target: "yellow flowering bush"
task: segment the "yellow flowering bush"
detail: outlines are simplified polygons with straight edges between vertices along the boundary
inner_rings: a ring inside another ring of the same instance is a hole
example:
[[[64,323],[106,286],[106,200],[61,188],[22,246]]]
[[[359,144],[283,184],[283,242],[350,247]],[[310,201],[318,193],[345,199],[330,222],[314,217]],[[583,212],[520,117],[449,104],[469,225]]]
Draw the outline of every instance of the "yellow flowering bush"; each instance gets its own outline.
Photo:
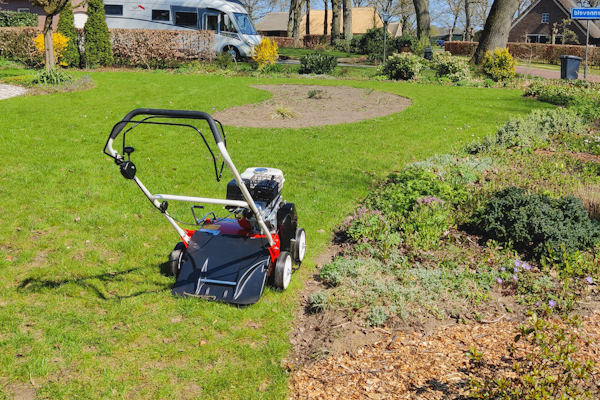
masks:
[[[253,51],[251,56],[253,60],[257,63],[258,69],[262,69],[268,65],[274,64],[276,59],[278,58],[278,49],[277,44],[271,39],[264,37],[259,45],[254,46]]]
[[[67,47],[69,40],[69,38],[60,33],[53,33],[52,36],[54,55],[55,59],[59,65],[65,66],[67,65],[62,59],[63,53]],[[42,55],[45,51],[44,38],[43,34],[38,34],[33,40],[36,48]]]
[[[500,81],[515,78],[515,72],[516,62],[512,57],[507,48],[497,48],[492,52],[486,52],[482,65],[483,72],[495,81]]]

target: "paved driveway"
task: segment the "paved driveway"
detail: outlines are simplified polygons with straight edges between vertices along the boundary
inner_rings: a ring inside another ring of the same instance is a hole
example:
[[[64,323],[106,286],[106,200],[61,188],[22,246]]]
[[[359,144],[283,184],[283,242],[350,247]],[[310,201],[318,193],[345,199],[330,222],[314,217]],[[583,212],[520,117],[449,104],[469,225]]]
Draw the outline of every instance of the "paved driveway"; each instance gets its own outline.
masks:
[[[520,74],[536,76],[552,79],[560,79],[560,71],[535,68],[524,66],[516,66],[516,72]],[[594,75],[588,73],[587,80],[593,82],[600,82],[600,76]],[[583,80],[583,69],[582,66],[579,70],[579,79]]]

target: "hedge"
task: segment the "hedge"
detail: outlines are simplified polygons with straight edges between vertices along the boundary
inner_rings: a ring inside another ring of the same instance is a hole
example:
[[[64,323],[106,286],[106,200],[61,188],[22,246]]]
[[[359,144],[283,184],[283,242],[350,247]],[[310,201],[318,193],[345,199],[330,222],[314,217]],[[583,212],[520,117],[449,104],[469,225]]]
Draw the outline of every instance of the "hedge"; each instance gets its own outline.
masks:
[[[159,30],[125,29],[110,29],[114,61],[114,65],[129,66],[135,66],[147,68],[164,68],[175,67],[185,61],[192,60],[211,60],[215,57],[214,46],[215,41],[214,34],[210,31]]]
[[[8,28],[4,27],[0,29],[0,57],[20,62],[28,66],[35,67],[40,66],[44,63],[42,56],[35,47],[33,40],[42,31],[37,28],[29,27],[12,27]]]
[[[294,47],[294,38],[290,37],[286,37],[275,36],[271,37],[268,37],[276,43],[278,47]],[[298,47],[302,47],[304,43],[300,42]]]
[[[6,11],[0,10],[0,27],[25,27],[29,26],[34,27],[38,25],[38,15],[30,12],[22,12]]]
[[[150,30],[132,29],[110,29],[114,61],[115,65],[151,68],[162,68],[175,67],[187,60],[211,60],[214,56],[214,34],[209,31]],[[41,31],[37,28],[0,28],[0,56],[9,59],[21,62],[29,66],[35,67],[43,65],[43,58],[34,47],[33,40]],[[78,28],[77,33],[80,38],[84,35],[82,30]]]
[[[573,55],[585,58],[585,46],[575,45],[546,44],[517,42],[509,42],[507,45],[509,51],[513,57],[524,60],[528,60],[556,64],[560,64],[560,55]],[[477,42],[471,42],[453,41],[444,43],[445,50],[454,55],[472,56],[478,44]],[[600,65],[600,48],[596,47],[589,47],[588,61],[593,65]]]

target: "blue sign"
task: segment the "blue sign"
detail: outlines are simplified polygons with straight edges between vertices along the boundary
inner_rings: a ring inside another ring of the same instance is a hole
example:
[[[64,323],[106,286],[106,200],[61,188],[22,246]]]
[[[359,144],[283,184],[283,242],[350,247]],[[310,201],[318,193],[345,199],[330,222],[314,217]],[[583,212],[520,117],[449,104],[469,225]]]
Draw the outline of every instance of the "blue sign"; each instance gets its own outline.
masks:
[[[600,19],[600,8],[571,8],[571,19],[582,20],[595,20]]]

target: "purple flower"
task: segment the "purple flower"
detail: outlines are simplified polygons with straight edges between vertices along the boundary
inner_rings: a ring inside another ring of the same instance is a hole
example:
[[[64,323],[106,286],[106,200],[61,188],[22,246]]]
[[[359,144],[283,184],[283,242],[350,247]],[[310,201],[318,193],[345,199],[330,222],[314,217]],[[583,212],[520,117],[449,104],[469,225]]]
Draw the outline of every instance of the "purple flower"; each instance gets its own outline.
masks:
[[[518,279],[516,275],[512,275],[512,279],[513,281],[517,281]]]
[[[518,267],[522,265],[522,262],[519,260],[515,260],[514,264],[516,268],[517,267]]]
[[[548,304],[550,307],[554,307],[556,306],[556,302],[554,300],[550,300],[549,299]]]
[[[503,280],[502,279],[498,277],[496,280],[496,281],[498,284],[502,284],[503,282]]]
[[[505,267],[501,267],[500,270],[502,272],[506,271],[505,270]]]
[[[520,270],[516,267],[512,270],[516,273],[520,272],[518,271]]]
[[[530,271],[532,267],[527,263],[523,263],[522,266],[524,270],[529,271]]]
[[[539,307],[540,304],[539,301],[536,301],[534,304],[535,307]]]
[[[592,283],[593,285],[593,278],[590,276],[589,276],[585,278],[586,282],[591,285]]]

